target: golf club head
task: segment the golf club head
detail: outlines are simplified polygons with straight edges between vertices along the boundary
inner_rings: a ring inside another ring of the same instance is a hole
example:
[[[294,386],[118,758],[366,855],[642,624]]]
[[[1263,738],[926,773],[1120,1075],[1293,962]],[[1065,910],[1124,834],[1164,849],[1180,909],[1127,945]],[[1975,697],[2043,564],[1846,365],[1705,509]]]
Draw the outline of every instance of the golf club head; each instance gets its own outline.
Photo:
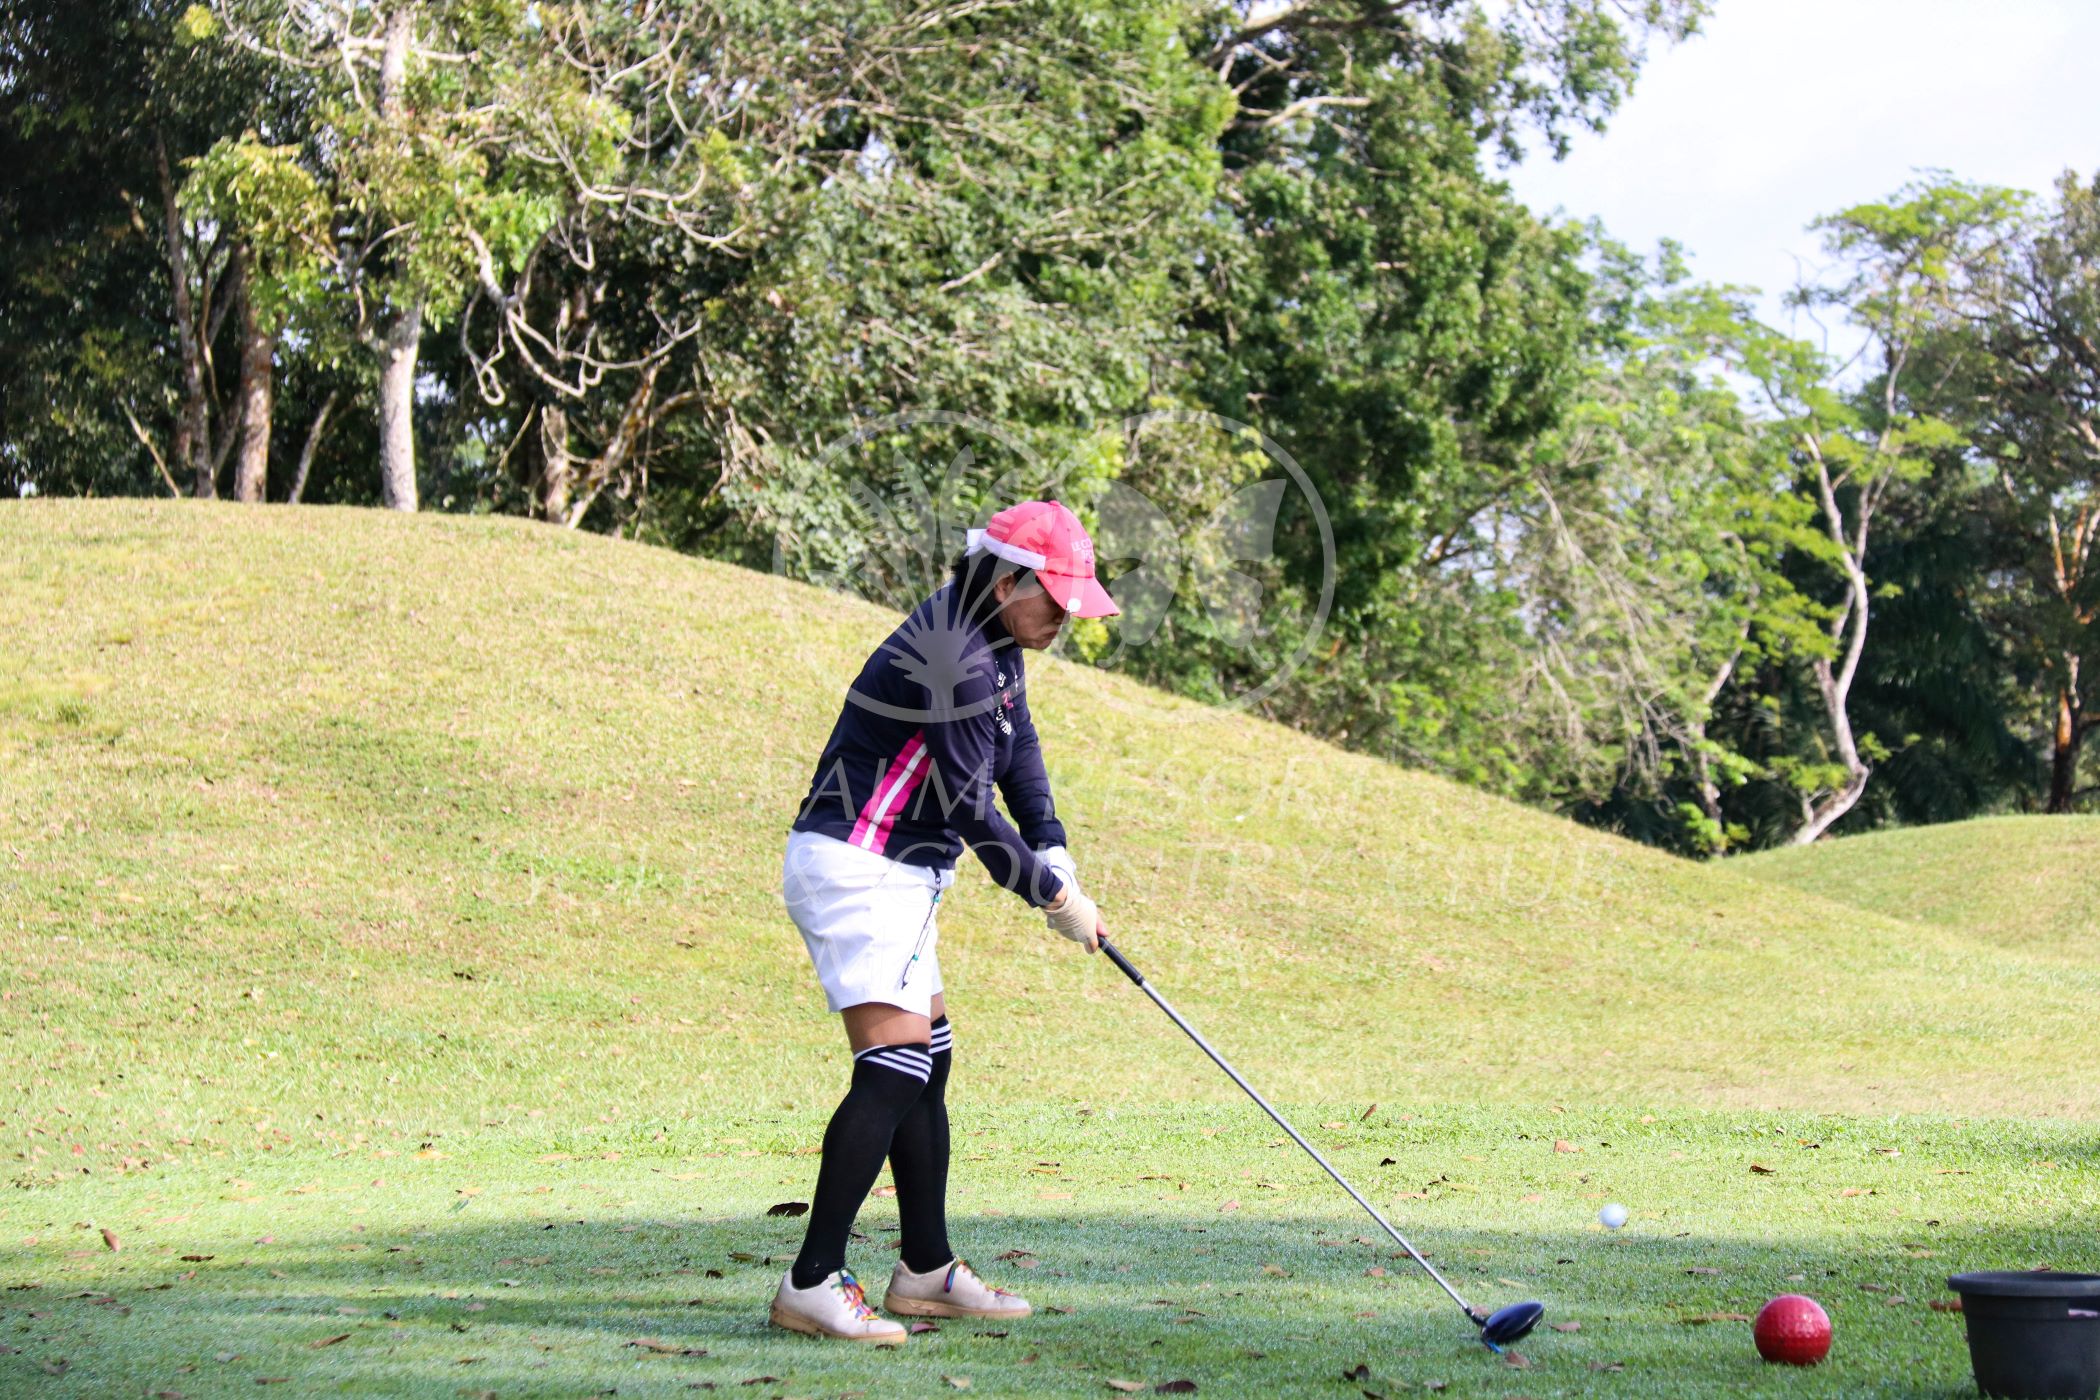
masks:
[[[1528,1335],[1543,1317],[1545,1307],[1535,1300],[1506,1305],[1479,1322],[1482,1340],[1492,1348],[1498,1350]]]

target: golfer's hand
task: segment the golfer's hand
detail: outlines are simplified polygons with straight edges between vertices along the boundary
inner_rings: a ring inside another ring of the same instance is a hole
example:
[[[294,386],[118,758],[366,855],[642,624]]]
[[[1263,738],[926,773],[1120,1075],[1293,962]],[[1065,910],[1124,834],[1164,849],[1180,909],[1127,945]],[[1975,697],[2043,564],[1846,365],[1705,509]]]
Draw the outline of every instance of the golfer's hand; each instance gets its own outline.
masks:
[[[1106,931],[1099,918],[1098,910],[1093,901],[1077,889],[1075,884],[1067,883],[1055,900],[1044,908],[1050,928],[1067,938],[1083,944],[1089,953],[1098,951],[1099,941]]]

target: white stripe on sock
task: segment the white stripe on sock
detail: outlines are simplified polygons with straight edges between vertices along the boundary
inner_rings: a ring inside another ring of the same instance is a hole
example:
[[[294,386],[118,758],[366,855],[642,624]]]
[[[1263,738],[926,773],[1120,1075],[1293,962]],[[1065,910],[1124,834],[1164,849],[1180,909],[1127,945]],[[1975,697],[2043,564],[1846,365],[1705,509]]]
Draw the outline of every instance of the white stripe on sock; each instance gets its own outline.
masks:
[[[923,1083],[929,1081],[932,1065],[931,1052],[916,1045],[904,1046],[874,1046],[856,1055],[855,1060],[884,1066],[917,1079]]]
[[[924,1046],[916,1045],[884,1045],[871,1047],[857,1054],[855,1058],[860,1059],[878,1055],[897,1055],[930,1059],[931,1051]]]

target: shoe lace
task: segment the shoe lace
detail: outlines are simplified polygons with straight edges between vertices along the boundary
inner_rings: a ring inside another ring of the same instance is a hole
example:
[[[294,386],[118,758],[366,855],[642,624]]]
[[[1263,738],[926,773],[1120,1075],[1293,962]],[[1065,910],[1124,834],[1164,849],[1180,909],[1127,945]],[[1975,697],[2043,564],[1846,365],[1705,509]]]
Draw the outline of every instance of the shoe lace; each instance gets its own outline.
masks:
[[[849,1271],[840,1270],[833,1285],[857,1320],[864,1321],[876,1315],[866,1301],[863,1287]]]
[[[950,1267],[944,1291],[952,1291],[955,1279],[960,1274],[967,1274],[994,1295],[1004,1297],[1016,1296],[1009,1291],[990,1284],[981,1278],[965,1260],[958,1256],[953,1262]]]

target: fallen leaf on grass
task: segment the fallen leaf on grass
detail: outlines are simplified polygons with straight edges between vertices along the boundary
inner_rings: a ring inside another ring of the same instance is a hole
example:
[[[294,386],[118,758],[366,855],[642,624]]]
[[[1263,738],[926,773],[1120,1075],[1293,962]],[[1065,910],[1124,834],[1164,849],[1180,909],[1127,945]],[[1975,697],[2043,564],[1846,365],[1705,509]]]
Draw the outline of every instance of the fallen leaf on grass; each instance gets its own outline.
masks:
[[[1685,1325],[1701,1325],[1719,1322],[1748,1322],[1752,1320],[1748,1314],[1737,1312],[1715,1312],[1685,1317],[1679,1320]]]
[[[283,1383],[287,1383],[291,1378],[279,1376],[277,1377],[257,1377],[254,1383],[258,1385],[271,1385]]]
[[[1107,1387],[1127,1393],[1135,1393],[1144,1390],[1146,1386],[1141,1382],[1118,1379],[1108,1379],[1105,1383]]]
[[[875,1198],[886,1199],[894,1199],[897,1194],[897,1189],[893,1184],[876,1187],[872,1193]]]
[[[1513,1350],[1508,1350],[1503,1355],[1503,1362],[1508,1368],[1520,1370],[1527,1369],[1533,1364],[1529,1358],[1520,1352]]]
[[[117,1251],[121,1249],[119,1238],[112,1229],[105,1227],[99,1232],[107,1248],[112,1251]]]
[[[1448,1388],[1448,1381],[1436,1380],[1438,1381],[1426,1381],[1421,1383],[1425,1390],[1439,1392]]]
[[[1237,1210],[1241,1208],[1241,1203],[1235,1199],[1223,1203],[1219,1208],[1220,1213]]]
[[[739,1383],[743,1385],[753,1385],[778,1382],[779,1378],[771,1375],[763,1375],[746,1379]]]
[[[1754,1174],[1775,1174],[1775,1169],[1769,1166],[1759,1163],[1754,1162],[1749,1165],[1749,1171]]]
[[[1383,1157],[1378,1165],[1383,1166],[1397,1165],[1396,1159],[1389,1157]]]
[[[653,1338],[637,1338],[626,1343],[627,1346],[659,1354],[703,1356],[708,1354],[706,1349],[690,1347],[682,1343],[668,1342]]]
[[[923,1321],[917,1321],[910,1324],[908,1330],[911,1335],[939,1331],[937,1324]]]
[[[1575,1154],[1582,1152],[1582,1148],[1569,1140],[1561,1139],[1556,1139],[1553,1144],[1554,1153]]]
[[[1588,1367],[1591,1371],[1598,1372],[1620,1373],[1624,1371],[1625,1367],[1623,1363],[1591,1362]]]
[[[1029,1250],[1014,1248],[995,1256],[996,1261],[1008,1261],[1031,1257],[1034,1252]]]
[[[1288,1271],[1272,1263],[1263,1263],[1262,1268],[1262,1273],[1267,1276],[1282,1277],[1288,1277]]]
[[[1707,1277],[1717,1277],[1721,1275],[1721,1269],[1710,1267],[1690,1267],[1684,1270],[1687,1275]]]
[[[1074,1308],[1058,1305],[1046,1305],[1046,1309],[1051,1312],[1068,1315],[1074,1312]]]
[[[1158,1384],[1154,1388],[1155,1393],[1181,1394],[1196,1393],[1199,1387],[1193,1380],[1185,1379],[1175,1379]]]
[[[1581,1330],[1581,1324],[1577,1321],[1564,1322],[1549,1324],[1550,1330],[1566,1333],[1573,1333]]]
[[[1344,1370],[1341,1374],[1341,1379],[1361,1383],[1369,1380],[1371,1373],[1367,1363],[1360,1363],[1355,1366]]]
[[[952,1387],[958,1390],[967,1390],[971,1388],[971,1379],[966,1376],[945,1376],[941,1378]]]
[[[765,1213],[770,1217],[798,1217],[807,1213],[809,1206],[808,1202],[791,1201],[774,1204]]]
[[[1388,1277],[1388,1271],[1380,1266],[1371,1266],[1365,1270],[1366,1276],[1377,1278]]]
[[[1950,1299],[1934,1299],[1929,1302],[1929,1307],[1935,1311],[1954,1313],[1962,1313],[1964,1304],[1960,1298]]]
[[[180,1256],[181,1262],[199,1263],[209,1261],[216,1257],[214,1255],[192,1254]]]

